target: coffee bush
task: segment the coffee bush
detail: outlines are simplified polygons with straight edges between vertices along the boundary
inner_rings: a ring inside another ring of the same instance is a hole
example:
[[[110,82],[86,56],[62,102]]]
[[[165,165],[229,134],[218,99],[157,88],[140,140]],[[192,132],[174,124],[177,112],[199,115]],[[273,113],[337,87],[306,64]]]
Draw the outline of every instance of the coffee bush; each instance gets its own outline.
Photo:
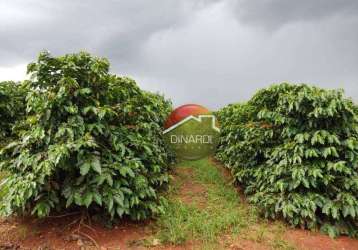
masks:
[[[26,98],[26,112],[22,129],[17,132],[16,137],[1,149],[2,160],[0,170],[8,172],[5,185],[8,191],[0,208],[1,214],[33,214],[40,217],[48,216],[52,212],[61,212],[65,210],[81,210],[103,215],[111,219],[127,216],[133,219],[143,219],[158,213],[162,210],[158,189],[168,181],[168,154],[162,139],[162,125],[171,108],[171,104],[161,96],[143,91],[131,79],[110,74],[108,60],[94,57],[86,53],[72,54],[59,57],[54,57],[43,51],[36,62],[27,65],[30,80],[26,82],[29,91]]]
[[[16,122],[22,119],[25,112],[25,108],[26,86],[23,84],[10,81],[6,81],[4,82],[0,82],[0,145],[4,144],[14,135],[13,128]]]
[[[216,156],[231,169],[237,182],[243,186],[249,201],[257,205],[265,216],[272,219],[282,218],[292,225],[312,229],[318,228],[332,236],[346,234],[357,237],[358,201],[358,119],[357,108],[351,100],[344,97],[344,93],[339,90],[327,90],[302,84],[294,85],[283,83],[258,91],[249,102],[245,104],[229,105],[218,112],[222,132],[220,145]]]

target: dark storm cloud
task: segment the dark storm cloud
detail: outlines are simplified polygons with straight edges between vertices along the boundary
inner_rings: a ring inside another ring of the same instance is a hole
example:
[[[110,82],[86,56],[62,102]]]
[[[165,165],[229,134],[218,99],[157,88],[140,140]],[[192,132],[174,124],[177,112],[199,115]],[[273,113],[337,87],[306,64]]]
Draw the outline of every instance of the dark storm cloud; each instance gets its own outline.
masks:
[[[286,81],[312,83],[322,87],[333,88],[344,88],[348,95],[358,100],[358,0],[307,0],[299,1],[277,0],[265,1],[243,0],[160,0],[152,1],[142,0],[76,1],[14,0],[0,2],[0,80],[2,74],[1,70],[7,67],[14,69],[34,59],[39,51],[47,49],[56,55],[84,50],[110,59],[113,72],[133,76],[143,88],[163,93],[177,105],[191,102],[203,104],[211,108],[218,108],[228,103],[246,100],[259,88],[265,87],[272,83]]]
[[[235,11],[238,18],[242,21],[261,25],[270,28],[277,28],[288,23],[300,21],[305,21],[309,22],[333,16],[347,17],[352,16],[356,16],[358,12],[358,1],[354,0],[301,0],[297,1],[293,0],[264,0],[260,1],[244,0],[239,1],[233,1],[232,4],[237,8],[233,8]]]
[[[42,1],[38,0],[22,1],[15,0],[0,3],[0,32],[1,36],[0,53],[0,61],[2,65],[15,63],[19,60],[33,58],[40,50],[47,49],[59,54],[84,49],[124,61],[130,61],[135,58],[135,54],[150,35],[156,32],[179,25],[187,20],[190,12],[202,6],[206,1],[199,1],[193,4],[189,2],[170,0],[156,0],[154,5],[152,1],[135,0],[127,1],[59,1]]]

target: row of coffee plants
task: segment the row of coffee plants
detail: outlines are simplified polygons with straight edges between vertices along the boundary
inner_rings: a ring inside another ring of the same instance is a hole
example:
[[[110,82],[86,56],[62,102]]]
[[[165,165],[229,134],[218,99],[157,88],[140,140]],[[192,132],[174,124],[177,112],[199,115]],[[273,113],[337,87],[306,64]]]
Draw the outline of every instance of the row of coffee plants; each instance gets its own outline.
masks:
[[[264,216],[271,219],[283,219],[294,226],[312,229],[318,229],[332,236],[346,234],[357,237],[358,220],[358,109],[350,99],[346,98],[341,90],[327,90],[306,85],[294,85],[283,83],[259,91],[245,104],[229,105],[218,112],[222,134],[217,156],[225,165],[231,169],[236,181],[242,185],[249,200],[260,208]]]
[[[0,171],[7,174],[1,188],[7,191],[0,205],[1,215],[22,214],[33,214],[42,218],[53,212],[76,210],[89,211],[113,219],[127,216],[133,219],[143,219],[162,211],[161,200],[158,191],[168,180],[167,170],[170,159],[162,138],[162,127],[165,119],[172,108],[171,103],[159,95],[146,92],[140,89],[132,79],[109,74],[109,62],[105,59],[93,57],[86,53],[72,54],[59,57],[54,57],[46,52],[40,54],[38,60],[28,66],[29,80],[17,84],[10,82],[0,84],[0,133],[2,142],[0,150]]]

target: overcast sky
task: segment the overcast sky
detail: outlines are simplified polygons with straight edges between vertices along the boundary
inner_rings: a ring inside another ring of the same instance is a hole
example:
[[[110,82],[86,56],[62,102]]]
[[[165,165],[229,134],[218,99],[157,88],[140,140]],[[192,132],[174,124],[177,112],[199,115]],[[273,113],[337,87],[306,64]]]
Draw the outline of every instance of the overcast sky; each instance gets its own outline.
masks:
[[[111,61],[111,72],[121,75],[127,75],[135,79],[142,88],[162,93],[173,101],[176,106],[187,103],[197,103],[215,109],[227,104],[247,100],[258,89],[277,82],[287,81],[298,83],[303,82],[329,88],[344,88],[348,95],[358,102],[358,0],[217,0],[128,0],[124,1],[42,0],[0,0],[0,80],[19,80],[25,77],[26,64],[34,60],[39,52],[46,49],[55,55],[59,55],[86,50],[98,56],[106,57]]]

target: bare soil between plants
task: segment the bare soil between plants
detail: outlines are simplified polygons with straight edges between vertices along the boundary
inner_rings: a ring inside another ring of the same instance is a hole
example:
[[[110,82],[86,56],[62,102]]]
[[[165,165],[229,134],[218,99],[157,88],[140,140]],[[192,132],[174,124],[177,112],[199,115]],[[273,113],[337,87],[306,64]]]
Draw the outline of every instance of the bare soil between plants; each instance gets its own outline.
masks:
[[[203,249],[203,242],[190,240],[180,245],[162,244],[156,236],[157,225],[154,220],[139,222],[124,221],[110,229],[98,223],[78,222],[78,214],[66,214],[59,217],[54,217],[45,219],[25,218],[8,218],[0,220],[0,249],[36,249],[40,250],[65,249],[71,250],[82,249],[118,250],[127,249]],[[279,242],[272,232],[270,222],[264,224],[253,224],[235,236],[222,232],[214,249],[252,250],[281,249],[318,250],[358,250],[358,240],[347,237],[340,237],[334,240],[322,234],[299,229],[292,229],[286,226],[282,230]],[[184,203],[197,205],[201,210],[206,208],[207,191],[205,186],[195,181],[193,171],[189,168],[175,168],[172,173],[173,181],[180,182],[177,192],[179,199]],[[230,174],[218,162],[211,160],[211,165],[220,169],[222,176],[226,181],[230,183]],[[244,200],[244,195],[240,195]],[[249,204],[246,209],[250,209]]]

